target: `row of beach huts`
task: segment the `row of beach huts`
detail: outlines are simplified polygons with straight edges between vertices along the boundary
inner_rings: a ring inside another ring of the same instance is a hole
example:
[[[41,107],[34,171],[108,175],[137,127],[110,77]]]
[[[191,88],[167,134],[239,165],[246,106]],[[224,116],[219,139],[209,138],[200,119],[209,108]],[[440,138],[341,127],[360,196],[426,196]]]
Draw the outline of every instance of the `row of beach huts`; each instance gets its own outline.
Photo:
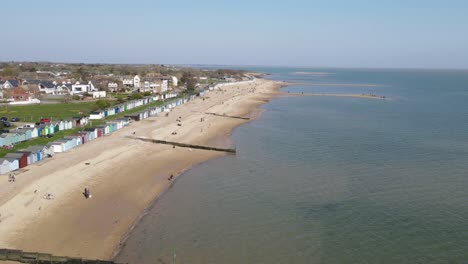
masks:
[[[136,108],[161,99],[170,99],[176,97],[177,93],[170,93],[160,96],[158,95],[130,101],[126,103],[120,104],[108,109],[101,110],[91,113],[89,117],[85,116],[81,117],[74,117],[70,120],[66,120],[54,121],[38,125],[29,125],[0,135],[0,147],[12,148],[16,144],[30,140],[39,137],[45,137],[61,131],[72,129],[78,127],[83,127],[89,124],[90,120],[96,120],[103,119],[116,114]]]
[[[40,161],[46,158],[51,157],[55,154],[69,151],[77,147],[104,136],[109,135],[129,125],[131,120],[140,121],[157,115],[164,112],[170,112],[172,108],[179,106],[195,98],[195,94],[186,97],[171,101],[161,106],[155,107],[151,107],[137,113],[127,115],[123,118],[113,120],[109,121],[102,125],[86,128],[75,134],[67,136],[44,145],[32,146],[23,150],[19,150],[13,153],[8,153],[4,158],[0,158],[0,174],[6,174],[25,167]],[[36,132],[35,128],[22,128],[28,133],[36,135],[42,135],[40,131]],[[165,98],[165,99],[174,98],[175,96]],[[87,122],[92,118],[87,118]],[[133,108],[127,108],[128,110]]]

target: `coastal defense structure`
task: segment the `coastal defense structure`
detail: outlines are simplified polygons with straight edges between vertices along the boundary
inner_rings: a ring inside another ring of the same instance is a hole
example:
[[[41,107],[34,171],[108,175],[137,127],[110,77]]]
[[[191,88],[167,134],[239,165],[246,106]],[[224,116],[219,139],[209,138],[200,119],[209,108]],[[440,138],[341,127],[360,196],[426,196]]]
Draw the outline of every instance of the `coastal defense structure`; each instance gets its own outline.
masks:
[[[59,264],[63,263],[78,264],[119,264],[112,261],[98,260],[90,260],[79,258],[68,257],[62,256],[56,256],[49,254],[33,252],[25,252],[20,250],[4,249],[0,249],[0,261],[8,261],[21,263],[40,264]]]
[[[224,148],[219,148],[206,146],[190,144],[184,143],[167,141],[141,137],[127,136],[127,138],[149,142],[153,143],[170,145],[174,146],[181,147],[189,148],[206,150],[222,152],[231,153],[235,154],[236,153],[236,149]]]

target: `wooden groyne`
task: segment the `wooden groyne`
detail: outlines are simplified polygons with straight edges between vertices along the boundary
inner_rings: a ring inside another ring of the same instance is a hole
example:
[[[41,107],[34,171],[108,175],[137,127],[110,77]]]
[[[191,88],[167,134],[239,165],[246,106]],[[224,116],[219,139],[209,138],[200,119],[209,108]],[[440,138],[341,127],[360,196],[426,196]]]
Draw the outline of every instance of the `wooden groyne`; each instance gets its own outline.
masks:
[[[309,93],[282,93],[283,96],[292,96],[297,97],[306,96],[317,97],[321,96],[326,97],[348,97],[357,98],[374,99],[378,99],[380,100],[391,99],[387,97],[379,95],[371,94],[327,94]]]
[[[22,263],[39,264],[57,264],[62,263],[85,264],[118,264],[112,261],[98,260],[90,260],[79,258],[68,257],[62,256],[55,256],[51,254],[42,253],[34,252],[25,252],[21,250],[5,249],[0,249],[0,261],[10,261]]]
[[[170,145],[175,146],[189,148],[206,150],[231,153],[236,153],[236,149],[226,148],[219,148],[200,145],[189,144],[185,143],[167,141],[140,137],[127,136],[127,138],[149,142],[153,143]]]
[[[246,120],[250,120],[250,118],[244,117],[235,116],[225,115],[217,114],[215,113],[205,112],[205,114],[217,116],[222,117],[224,117],[238,119]]]

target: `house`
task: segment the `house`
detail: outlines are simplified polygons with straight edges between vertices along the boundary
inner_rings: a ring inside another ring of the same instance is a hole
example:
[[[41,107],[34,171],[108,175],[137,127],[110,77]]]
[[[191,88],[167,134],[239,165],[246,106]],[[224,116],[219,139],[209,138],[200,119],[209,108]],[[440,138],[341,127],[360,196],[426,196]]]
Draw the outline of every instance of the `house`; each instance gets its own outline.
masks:
[[[125,87],[132,88],[140,88],[141,79],[140,78],[138,75],[136,75],[132,78],[125,78],[122,80]]]
[[[9,160],[14,159],[18,160],[18,164],[19,168],[23,168],[27,166],[28,166],[28,154],[24,153],[9,153],[5,155],[5,158]]]
[[[114,82],[109,82],[107,87],[108,87],[109,90],[113,92],[118,90],[118,83]]]
[[[94,86],[90,80],[88,83],[89,84],[82,84],[79,82],[77,82],[71,86],[71,93],[74,94],[90,93],[97,90]]]
[[[18,80],[9,80],[1,81],[0,79],[0,89],[9,89],[18,87]]]
[[[171,76],[172,85],[173,87],[177,87],[178,85],[178,78],[174,76]]]
[[[91,93],[93,98],[103,98],[107,96],[107,92],[105,91],[91,91],[93,92],[89,92]]]
[[[31,95],[24,89],[20,87],[15,87],[17,88],[11,88],[8,92],[4,92],[4,98],[10,99],[13,101],[27,101],[30,99]]]
[[[38,85],[39,91],[46,94],[56,94],[56,84],[52,83],[54,82],[46,81],[41,81]]]

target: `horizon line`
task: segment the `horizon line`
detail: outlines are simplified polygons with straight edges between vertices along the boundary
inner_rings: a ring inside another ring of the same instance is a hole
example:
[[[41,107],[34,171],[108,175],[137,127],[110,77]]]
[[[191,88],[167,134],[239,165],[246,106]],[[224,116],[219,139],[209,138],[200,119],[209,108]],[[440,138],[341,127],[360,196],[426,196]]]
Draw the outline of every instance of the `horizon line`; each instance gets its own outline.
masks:
[[[468,67],[464,68],[450,67],[438,67],[440,68],[434,67],[400,66],[396,67],[379,67],[357,66],[317,66],[319,65],[311,66],[313,65],[308,66],[286,65],[275,64],[270,65],[254,64],[221,64],[187,63],[120,63],[98,62],[71,62],[55,61],[33,60],[0,60],[0,63],[38,63],[61,64],[83,64],[88,65],[92,64],[103,65],[152,65],[177,66],[187,66],[191,67],[196,66],[203,66],[216,67],[220,66],[225,67],[254,67],[277,68],[291,68],[314,69],[345,69],[368,70],[463,70],[468,70]]]

